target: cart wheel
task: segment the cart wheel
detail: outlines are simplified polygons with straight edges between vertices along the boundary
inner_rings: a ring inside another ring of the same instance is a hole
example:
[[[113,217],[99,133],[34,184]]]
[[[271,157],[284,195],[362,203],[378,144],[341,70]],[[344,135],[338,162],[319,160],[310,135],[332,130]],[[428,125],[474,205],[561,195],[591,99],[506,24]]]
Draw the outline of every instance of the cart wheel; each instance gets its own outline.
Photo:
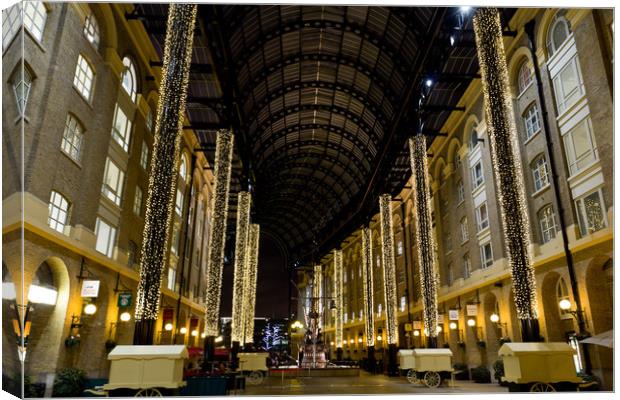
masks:
[[[146,389],[142,389],[136,393],[134,397],[162,397],[161,393],[158,389],[154,388],[144,388]]]
[[[535,382],[530,388],[530,392],[555,392],[556,390],[552,384],[541,382]]]
[[[264,377],[262,372],[260,371],[252,371],[247,378],[247,382],[252,385],[258,385],[262,383]]]
[[[419,384],[419,379],[418,379],[416,371],[412,370],[414,369],[409,369],[407,373],[406,377],[409,383],[414,384]]]
[[[435,388],[439,386],[441,382],[441,378],[438,372],[434,371],[427,371],[424,376],[424,383],[427,387],[431,388]]]

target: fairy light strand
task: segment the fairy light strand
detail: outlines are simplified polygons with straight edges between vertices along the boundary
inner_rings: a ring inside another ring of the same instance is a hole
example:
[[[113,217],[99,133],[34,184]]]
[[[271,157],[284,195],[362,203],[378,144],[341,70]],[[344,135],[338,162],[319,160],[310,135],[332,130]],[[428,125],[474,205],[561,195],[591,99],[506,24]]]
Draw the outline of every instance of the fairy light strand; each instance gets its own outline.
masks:
[[[505,242],[508,261],[511,268],[515,303],[518,318],[522,320],[537,319],[536,283],[529,250],[530,243],[529,220],[525,198],[523,176],[515,124],[501,24],[498,10],[494,8],[478,8],[473,18],[475,38],[479,61],[492,164],[496,185],[496,190]]]
[[[243,344],[243,340],[245,331],[244,322],[244,281],[246,278],[246,270],[247,264],[246,259],[248,251],[249,227],[250,217],[251,197],[250,193],[242,191],[238,193],[236,231],[234,270],[232,308],[231,337],[232,342],[237,342]]]
[[[322,277],[323,277],[322,270],[322,265],[318,264],[314,266],[313,285],[312,297],[314,298],[312,304],[314,304],[316,308],[313,311],[317,312],[318,318],[318,326],[321,327],[323,326],[322,321]]]
[[[413,178],[412,191],[416,209],[416,218],[414,218],[414,227],[416,234],[417,255],[419,268],[420,281],[423,303],[424,327],[426,332],[429,332],[431,337],[437,337],[437,273],[435,263],[435,246],[432,228],[431,206],[428,177],[428,164],[426,152],[426,137],[422,134],[418,134],[413,138],[409,139],[410,160]]]
[[[364,309],[363,311],[366,317],[365,319],[366,341],[368,347],[375,345],[374,328],[374,289],[372,263],[373,256],[372,251],[373,246],[372,241],[372,235],[371,230],[367,227],[362,228],[362,272]]]
[[[188,4],[170,4],[168,15],[159,100],[157,110],[152,160],[150,169],[143,234],[143,242],[140,258],[140,280],[138,286],[135,314],[136,321],[157,319],[159,309],[163,271],[166,264],[168,240],[173,212],[176,184],[180,155],[180,147],[193,43],[193,38],[197,6]]]
[[[379,201],[380,205],[381,243],[383,267],[384,293],[385,298],[386,310],[387,340],[388,344],[398,344],[398,338],[397,303],[394,245],[393,224],[391,213],[391,197],[388,193],[380,196]]]
[[[254,327],[255,305],[256,295],[257,273],[259,248],[260,228],[258,224],[251,224],[250,226],[247,263],[247,276],[245,279],[244,295],[245,299],[244,303],[245,307],[245,326],[244,343],[254,343]]]
[[[334,281],[335,285],[336,312],[335,331],[335,343],[337,348],[343,348],[343,255],[341,250],[337,249],[334,252],[334,265],[335,277]]]
[[[219,316],[226,235],[226,226],[228,214],[228,205],[234,137],[230,131],[222,130],[217,133],[214,169],[214,194],[212,203],[212,219],[209,229],[209,245],[208,260],[206,272],[205,315],[205,332],[207,336],[219,336]]]

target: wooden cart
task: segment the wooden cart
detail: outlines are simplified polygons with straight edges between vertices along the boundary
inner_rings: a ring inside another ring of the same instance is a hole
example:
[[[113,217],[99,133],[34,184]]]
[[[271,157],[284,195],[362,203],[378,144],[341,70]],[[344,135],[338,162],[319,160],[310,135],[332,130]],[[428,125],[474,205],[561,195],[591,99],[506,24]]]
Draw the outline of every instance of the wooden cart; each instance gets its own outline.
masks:
[[[118,345],[109,353],[108,358],[111,362],[109,378],[109,382],[90,391],[91,393],[106,396],[112,391],[118,391],[124,394],[133,393],[135,397],[162,397],[162,390],[171,391],[184,386],[183,375],[184,360],[188,358],[188,352],[185,346],[181,345]]]
[[[407,380],[413,384],[423,384],[430,388],[436,388],[441,384],[442,380],[449,376],[453,370],[451,362],[452,354],[451,349],[416,349],[412,350],[399,350],[400,369],[407,370]]]
[[[270,353],[264,352],[259,352],[255,353],[238,353],[239,363],[239,369],[246,377],[247,382],[252,385],[258,385],[262,383],[268,372],[267,361]]]
[[[552,343],[504,343],[497,354],[503,359],[504,367],[504,376],[502,380],[509,383],[511,391],[550,392],[561,390],[578,390],[582,381],[577,375],[573,357],[577,353],[568,343],[556,342]]]

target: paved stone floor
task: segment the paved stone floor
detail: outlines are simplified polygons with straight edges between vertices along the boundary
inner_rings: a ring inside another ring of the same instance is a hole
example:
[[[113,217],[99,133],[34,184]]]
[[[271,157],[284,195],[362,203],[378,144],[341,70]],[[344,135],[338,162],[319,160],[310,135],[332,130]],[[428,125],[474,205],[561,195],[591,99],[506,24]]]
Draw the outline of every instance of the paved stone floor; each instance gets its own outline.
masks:
[[[257,386],[247,385],[246,390],[238,395],[262,396],[267,395],[334,395],[357,394],[397,394],[420,393],[438,394],[459,393],[508,393],[507,388],[494,384],[479,384],[468,381],[455,381],[455,387],[450,387],[447,382],[434,390],[421,385],[413,385],[407,382],[405,377],[389,377],[382,375],[371,375],[365,372],[361,372],[359,377],[317,377],[283,378],[276,376],[272,376],[264,380],[262,384]]]

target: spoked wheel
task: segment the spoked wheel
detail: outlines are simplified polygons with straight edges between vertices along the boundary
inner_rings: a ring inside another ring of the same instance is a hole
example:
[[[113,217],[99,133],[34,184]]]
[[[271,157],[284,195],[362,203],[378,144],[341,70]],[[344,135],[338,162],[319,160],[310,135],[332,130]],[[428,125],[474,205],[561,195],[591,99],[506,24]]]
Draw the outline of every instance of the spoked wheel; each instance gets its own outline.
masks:
[[[434,371],[427,371],[424,376],[424,383],[427,387],[431,388],[435,388],[439,386],[441,382],[441,378],[438,372]]]
[[[541,382],[535,382],[530,388],[530,392],[556,392],[556,390],[552,384]]]
[[[406,377],[409,383],[414,384],[419,384],[420,382],[420,380],[418,379],[416,371],[412,370],[414,369],[409,369],[407,373]]]
[[[262,372],[260,371],[252,371],[247,378],[247,382],[251,385],[258,385],[262,383],[264,377]]]
[[[142,389],[136,393],[134,397],[162,397],[162,394],[158,389],[154,388],[144,388],[146,389]]]

